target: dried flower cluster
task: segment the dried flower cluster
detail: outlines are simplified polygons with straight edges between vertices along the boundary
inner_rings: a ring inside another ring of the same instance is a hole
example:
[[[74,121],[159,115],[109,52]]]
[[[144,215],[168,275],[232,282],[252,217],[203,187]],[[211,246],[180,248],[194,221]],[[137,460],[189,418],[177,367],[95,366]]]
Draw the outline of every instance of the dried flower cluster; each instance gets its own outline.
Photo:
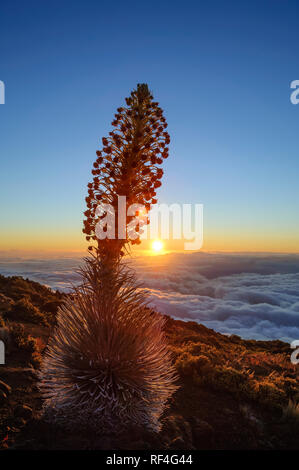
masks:
[[[174,384],[175,374],[162,330],[164,321],[163,317],[147,307],[143,292],[138,290],[132,272],[119,265],[113,270],[108,270],[101,262],[88,259],[82,273],[84,282],[81,288],[76,290],[74,299],[69,299],[59,311],[57,328],[49,343],[42,370],[40,387],[45,399],[46,412],[51,419],[68,427],[81,426],[91,426],[100,433],[107,430],[117,432],[121,427],[134,424],[147,427],[155,430],[159,429],[159,418],[165,407],[166,402],[176,388]],[[107,291],[107,283],[111,287]]]
[[[109,133],[109,136],[102,139],[103,149],[96,152],[97,156],[92,168],[93,181],[88,184],[87,209],[84,213],[85,217],[83,230],[88,241],[97,240],[97,250],[104,256],[108,252],[110,257],[118,257],[124,254],[123,248],[128,244],[129,240],[98,240],[95,233],[95,226],[99,219],[96,214],[96,209],[99,203],[109,203],[114,209],[117,223],[117,196],[127,196],[127,207],[133,203],[143,204],[148,211],[151,205],[157,203],[156,191],[161,185],[161,179],[164,173],[160,166],[169,155],[168,145],[170,141],[170,136],[166,130],[167,124],[159,103],[154,101],[146,84],[139,84],[126,101],[127,106],[118,108],[112,123],[115,129]],[[129,241],[133,244],[141,243],[139,239]],[[91,244],[89,250],[94,249]]]

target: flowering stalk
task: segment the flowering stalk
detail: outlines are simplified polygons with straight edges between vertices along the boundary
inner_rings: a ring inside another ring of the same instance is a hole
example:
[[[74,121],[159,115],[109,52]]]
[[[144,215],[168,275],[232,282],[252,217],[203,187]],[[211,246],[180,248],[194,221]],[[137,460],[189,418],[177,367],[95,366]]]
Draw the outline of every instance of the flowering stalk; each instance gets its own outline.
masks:
[[[95,212],[100,203],[109,204],[113,207],[115,214],[115,226],[118,227],[118,196],[126,196],[126,208],[134,203],[145,205],[146,210],[150,209],[151,204],[157,204],[156,191],[161,185],[161,179],[164,171],[159,167],[169,155],[169,150],[167,146],[170,142],[170,137],[166,130],[167,124],[159,103],[154,101],[146,84],[138,84],[136,88],[126,100],[127,107],[119,107],[112,123],[115,129],[102,139],[103,149],[96,152],[97,158],[93,165],[93,181],[88,184],[87,209],[84,213],[85,217],[83,230],[88,241],[95,239],[97,246],[89,245],[89,251],[96,249],[100,258],[118,259],[123,256],[129,244],[140,244],[140,237],[133,240],[116,238],[112,240],[107,238],[103,240],[97,238],[95,230],[96,225],[100,218]],[[132,218],[128,217],[127,222]]]

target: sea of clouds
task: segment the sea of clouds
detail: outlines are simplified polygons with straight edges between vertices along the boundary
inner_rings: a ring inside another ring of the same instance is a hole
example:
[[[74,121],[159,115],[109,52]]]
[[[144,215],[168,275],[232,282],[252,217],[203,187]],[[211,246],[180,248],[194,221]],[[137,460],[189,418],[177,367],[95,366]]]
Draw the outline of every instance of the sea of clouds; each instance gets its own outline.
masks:
[[[151,305],[160,311],[177,319],[200,322],[208,327],[225,334],[235,334],[248,339],[278,339],[288,342],[299,339],[299,255],[253,254],[217,254],[200,252],[191,254],[175,253],[166,255],[149,257],[139,257],[129,262],[134,266],[143,285],[148,291]],[[77,272],[81,261],[76,257],[56,259],[8,259],[0,258],[0,273],[6,275],[19,275],[43,283],[54,289],[68,291],[72,285],[77,284],[79,279]]]

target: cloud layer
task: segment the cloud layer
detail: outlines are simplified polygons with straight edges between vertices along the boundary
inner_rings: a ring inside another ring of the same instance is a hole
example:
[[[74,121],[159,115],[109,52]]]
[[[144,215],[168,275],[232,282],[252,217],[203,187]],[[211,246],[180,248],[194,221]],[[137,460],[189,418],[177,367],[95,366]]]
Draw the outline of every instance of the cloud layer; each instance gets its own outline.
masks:
[[[289,342],[299,338],[299,255],[266,255],[193,253],[195,254],[172,254],[163,256],[138,258],[132,262],[149,293],[152,305],[160,311],[178,319],[197,321],[224,334],[237,334],[244,338],[259,339],[279,339]],[[65,259],[33,260],[0,260],[0,273],[7,275],[20,275],[43,283],[53,288],[68,290],[71,284],[77,283],[79,278],[75,271],[79,268],[80,260],[76,258]]]
[[[164,257],[140,260],[138,264],[138,270],[151,296],[152,305],[162,312],[179,319],[197,321],[222,333],[239,335],[244,338],[259,339],[279,339],[289,342],[295,339],[299,339],[299,257],[288,255],[240,255],[195,253],[197,254],[177,254]]]

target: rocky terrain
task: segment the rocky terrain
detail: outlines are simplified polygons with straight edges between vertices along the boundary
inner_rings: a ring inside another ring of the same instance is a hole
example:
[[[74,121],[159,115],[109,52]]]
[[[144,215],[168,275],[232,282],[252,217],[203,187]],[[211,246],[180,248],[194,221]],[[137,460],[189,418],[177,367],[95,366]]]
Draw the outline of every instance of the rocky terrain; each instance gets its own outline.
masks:
[[[55,318],[58,307],[63,300],[64,294],[55,292],[37,283],[17,277],[0,277],[0,337],[6,344],[6,365],[0,365],[0,449],[11,449],[168,449],[299,449],[299,375],[298,366],[293,365],[290,360],[291,351],[289,345],[278,341],[255,341],[243,340],[236,336],[224,336],[197,323],[177,321],[167,317],[165,329],[178,373],[180,387],[173,397],[163,417],[161,432],[157,434],[135,428],[127,430],[123,435],[102,435],[100,427],[97,435],[84,430],[71,433],[47,423],[43,418],[41,397],[37,385],[37,374],[48,338],[55,325]]]

